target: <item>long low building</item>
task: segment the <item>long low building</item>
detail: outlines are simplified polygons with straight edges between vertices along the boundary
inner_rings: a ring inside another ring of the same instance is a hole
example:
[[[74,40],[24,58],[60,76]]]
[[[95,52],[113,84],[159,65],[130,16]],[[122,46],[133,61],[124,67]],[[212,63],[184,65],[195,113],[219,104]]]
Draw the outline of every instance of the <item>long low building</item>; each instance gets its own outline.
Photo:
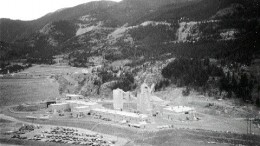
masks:
[[[161,113],[160,116],[164,119],[170,120],[173,121],[179,120],[183,121],[188,120],[197,120],[195,115],[195,111],[194,108],[192,108],[184,106],[177,106],[173,107],[170,106],[163,108]]]
[[[136,123],[144,121],[149,122],[150,122],[148,115],[144,114],[131,113],[131,112],[120,111],[108,109],[101,108],[91,109],[91,115],[98,118],[103,119],[108,119],[112,121],[116,121],[119,122],[125,120],[129,122],[136,122]]]
[[[49,107],[51,110],[56,111],[64,111],[69,109],[69,104],[67,103],[56,103],[54,104],[50,104]]]
[[[102,105],[99,104],[95,102],[88,102],[76,100],[69,100],[71,101],[67,101],[60,103],[52,104],[48,107],[53,111],[61,111],[59,112],[71,111],[73,116],[75,117],[79,117],[83,115],[85,115],[89,113],[91,109],[98,108],[102,108]]]
[[[65,102],[66,103],[68,103],[71,109],[75,108],[76,107],[85,106],[89,106],[92,110],[94,108],[98,108],[103,107],[101,105],[96,102],[88,102],[77,100],[70,100]]]
[[[71,94],[67,94],[65,95],[67,100],[79,100],[84,99],[84,96],[82,95]]]
[[[70,106],[71,106],[71,112],[73,117],[83,117],[89,114],[92,109],[99,108],[103,108],[102,105],[95,102],[85,102],[83,105],[82,103],[80,104],[81,103],[77,104],[81,106],[74,105],[79,102],[74,103],[76,102],[72,102]]]
[[[81,107],[77,107],[73,108],[71,112],[73,117],[74,117],[78,118],[83,117],[90,113],[91,109],[91,107],[89,106],[79,106]]]

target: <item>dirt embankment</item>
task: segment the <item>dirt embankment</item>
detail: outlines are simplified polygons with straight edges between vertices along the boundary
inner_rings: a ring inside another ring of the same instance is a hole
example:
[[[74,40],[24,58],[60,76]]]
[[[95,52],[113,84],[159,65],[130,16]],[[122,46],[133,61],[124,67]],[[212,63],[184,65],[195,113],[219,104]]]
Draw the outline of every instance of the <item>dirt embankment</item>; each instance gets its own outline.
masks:
[[[59,92],[62,96],[62,94],[80,94],[84,96],[96,97],[100,96],[102,98],[108,98],[112,97],[112,90],[116,85],[116,87],[121,85],[128,86],[125,79],[130,80],[131,84],[137,87],[130,90],[139,90],[142,83],[146,83],[150,86],[153,84],[160,86],[161,82],[165,80],[161,74],[162,68],[169,63],[173,59],[162,61],[152,61],[146,62],[138,66],[132,67],[124,65],[119,67],[108,67],[102,68],[96,71],[88,73],[77,73],[79,72],[65,74],[61,75],[56,75],[55,78],[59,84]],[[133,76],[133,81],[128,79],[132,79]],[[123,83],[119,85],[118,83]]]
[[[62,94],[70,93],[71,94],[80,94],[86,96],[94,96],[99,94],[99,90],[101,81],[100,77],[99,77],[95,74],[70,74],[60,76],[62,75],[55,76],[55,78],[59,84],[59,93]]]

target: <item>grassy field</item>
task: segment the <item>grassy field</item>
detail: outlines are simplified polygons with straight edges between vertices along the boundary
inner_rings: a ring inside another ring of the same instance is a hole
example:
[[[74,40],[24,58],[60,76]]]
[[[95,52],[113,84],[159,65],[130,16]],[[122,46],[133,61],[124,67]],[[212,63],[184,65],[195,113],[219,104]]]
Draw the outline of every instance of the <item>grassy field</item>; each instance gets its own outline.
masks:
[[[40,101],[51,97],[55,97],[54,98],[59,96],[58,89],[58,84],[51,80],[47,78],[39,78],[37,79],[0,79],[0,107],[2,106],[6,106],[19,104],[27,102],[31,102]]]
[[[44,100],[50,98],[54,98],[59,97],[58,86],[60,85],[52,79],[49,78],[50,75],[61,74],[65,74],[70,73],[79,72],[83,69],[81,68],[77,68],[65,66],[43,65],[34,65],[34,66],[23,71],[24,72],[31,74],[31,75],[36,78],[26,79],[0,79],[0,107],[2,106],[6,106],[19,104],[27,102],[34,102]]]

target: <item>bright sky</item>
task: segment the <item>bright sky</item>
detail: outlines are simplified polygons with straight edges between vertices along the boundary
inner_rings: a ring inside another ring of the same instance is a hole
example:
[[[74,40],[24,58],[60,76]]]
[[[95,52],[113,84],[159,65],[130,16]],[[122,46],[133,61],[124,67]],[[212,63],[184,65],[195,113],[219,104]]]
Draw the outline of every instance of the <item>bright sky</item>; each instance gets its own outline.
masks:
[[[71,7],[84,3],[92,1],[98,1],[96,0],[0,0],[0,18],[20,19],[21,20],[31,20],[36,19],[50,12],[53,12],[57,10],[62,8]],[[120,0],[110,0],[113,1],[122,1]]]

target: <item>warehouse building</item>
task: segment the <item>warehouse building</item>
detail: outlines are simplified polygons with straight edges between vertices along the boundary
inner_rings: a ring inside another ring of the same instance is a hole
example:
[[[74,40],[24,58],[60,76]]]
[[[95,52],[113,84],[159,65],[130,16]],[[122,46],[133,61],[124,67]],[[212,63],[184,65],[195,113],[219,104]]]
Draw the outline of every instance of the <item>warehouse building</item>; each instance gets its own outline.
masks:
[[[79,100],[84,99],[84,96],[83,95],[71,94],[66,94],[65,96],[67,101],[68,100]]]
[[[192,108],[184,106],[176,106],[172,107],[170,106],[166,106],[168,107],[163,108],[161,113],[160,114],[163,119],[165,119],[173,121],[179,120],[183,121],[188,120],[197,120],[195,113],[195,112],[194,108]]]
[[[81,107],[76,107],[72,109],[71,110],[72,116],[78,118],[84,117],[85,116],[89,114],[91,110],[91,107],[89,106],[79,106]]]
[[[102,108],[102,105],[99,104],[95,102],[88,102],[76,100],[71,100],[60,103],[52,104],[48,107],[55,113],[58,111],[62,112],[67,111],[71,111],[73,117],[80,117],[80,115],[87,115],[90,111],[91,109],[98,108]]]
[[[145,121],[148,122],[150,122],[148,115],[142,114],[133,113],[129,112],[114,110],[98,108],[91,110],[91,115],[95,117],[100,119],[104,119],[118,122],[125,121],[133,123],[137,123]]]
[[[69,101],[65,101],[65,103],[68,103],[70,108],[72,109],[78,107],[85,106],[89,106],[91,109],[96,108],[100,108],[103,106],[101,105],[96,102],[88,102],[76,100],[71,100]]]
[[[63,112],[69,109],[69,104],[67,103],[55,103],[57,104],[53,104],[49,105],[49,108],[55,113],[58,111]]]

